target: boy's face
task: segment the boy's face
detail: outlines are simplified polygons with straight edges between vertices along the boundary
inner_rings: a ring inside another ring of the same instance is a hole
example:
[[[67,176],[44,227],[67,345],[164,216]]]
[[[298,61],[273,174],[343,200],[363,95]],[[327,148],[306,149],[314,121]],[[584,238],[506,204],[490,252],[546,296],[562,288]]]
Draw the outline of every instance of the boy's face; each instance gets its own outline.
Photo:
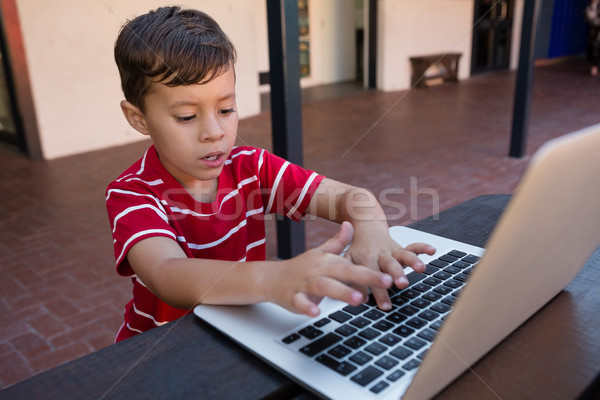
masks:
[[[169,87],[161,83],[152,83],[149,93],[146,98],[145,111],[141,116],[143,126],[141,130],[132,123],[137,130],[151,137],[164,167],[187,189],[193,192],[213,192],[217,189],[218,178],[227,159],[235,143],[238,125],[235,96],[235,75],[233,65],[228,70],[206,84],[198,85]]]

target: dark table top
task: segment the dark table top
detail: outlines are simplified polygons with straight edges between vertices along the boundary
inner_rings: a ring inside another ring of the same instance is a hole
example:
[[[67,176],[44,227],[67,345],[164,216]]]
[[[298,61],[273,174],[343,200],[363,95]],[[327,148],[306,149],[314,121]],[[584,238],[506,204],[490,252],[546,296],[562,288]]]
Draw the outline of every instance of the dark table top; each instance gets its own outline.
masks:
[[[314,397],[281,374],[222,335],[210,326],[190,314],[178,320],[45,372],[0,391],[0,399],[102,399],[145,398],[159,399],[214,398],[241,399],[306,399]],[[568,287],[439,395],[439,399],[509,399],[540,398],[549,399],[598,398],[600,376],[600,247]],[[436,218],[427,218],[411,225],[415,228],[483,247],[510,197],[502,195],[477,197],[443,212]]]

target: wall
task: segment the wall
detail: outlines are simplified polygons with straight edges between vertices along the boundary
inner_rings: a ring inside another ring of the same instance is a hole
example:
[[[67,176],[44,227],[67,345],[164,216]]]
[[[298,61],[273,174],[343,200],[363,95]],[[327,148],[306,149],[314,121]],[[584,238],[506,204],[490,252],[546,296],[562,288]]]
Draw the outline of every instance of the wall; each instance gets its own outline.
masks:
[[[309,0],[310,77],[301,78],[301,87],[307,87],[351,80],[356,78],[356,43],[355,39],[356,23],[355,1],[343,0]],[[260,72],[267,72],[269,68],[267,20],[266,11],[266,0],[254,0],[257,25],[256,48],[256,63]],[[262,85],[260,89],[263,93],[269,91],[269,85]]]
[[[113,45],[121,25],[127,20],[156,7],[173,3],[164,1],[134,0],[123,1],[117,0],[88,1],[74,0],[17,0],[18,9],[25,46],[41,144],[44,158],[48,159],[127,143],[141,139],[141,135],[127,125],[119,108],[119,102],[123,98],[116,67],[113,58]],[[254,47],[255,20],[247,17],[254,13],[253,2],[233,0],[194,0],[181,2],[182,7],[192,7],[206,11],[218,21],[237,47],[238,53],[237,75],[238,107],[240,117],[250,116],[260,112],[260,107]]]
[[[141,135],[128,126],[120,112],[119,103],[122,98],[118,74],[113,58],[113,45],[121,25],[127,20],[149,10],[172,2],[153,0],[17,0],[38,124],[39,134],[44,157],[48,159],[119,145],[142,139]],[[462,51],[459,79],[469,78],[473,0],[379,0],[378,88],[382,90],[406,90],[410,84],[409,56],[435,52]],[[258,89],[258,72],[268,71],[268,52],[266,0],[187,0],[181,6],[202,9],[217,19],[236,45],[238,52],[237,73],[238,109],[241,119],[260,112],[260,90],[268,90],[268,86]],[[354,79],[356,68],[355,44],[356,14],[356,0],[310,0],[311,77],[302,79],[302,87],[333,83]],[[516,0],[514,20],[511,70],[517,67],[523,0]]]
[[[356,78],[356,43],[355,2],[346,0],[314,0],[309,2],[310,38],[310,60],[311,72],[310,77],[302,78],[301,85],[304,87],[351,80]]]
[[[469,65],[471,50],[472,37],[470,28],[473,20],[473,2],[462,0],[405,0],[401,1],[393,0],[379,0],[378,61],[378,88],[389,91],[394,90],[403,90],[409,88],[411,71],[409,57],[425,54],[452,52],[462,52],[459,70],[459,79],[466,79],[469,75]]]

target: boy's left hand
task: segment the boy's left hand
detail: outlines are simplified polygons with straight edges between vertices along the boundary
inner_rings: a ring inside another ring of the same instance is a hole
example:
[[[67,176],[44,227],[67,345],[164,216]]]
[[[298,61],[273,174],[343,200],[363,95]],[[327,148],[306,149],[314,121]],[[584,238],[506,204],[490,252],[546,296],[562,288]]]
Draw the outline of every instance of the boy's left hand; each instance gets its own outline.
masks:
[[[352,243],[345,256],[349,258],[354,264],[365,265],[376,270],[384,272],[392,276],[394,284],[401,289],[407,287],[409,283],[404,273],[404,267],[410,267],[418,273],[425,272],[425,264],[418,258],[418,254],[426,254],[431,255],[435,253],[435,247],[424,243],[414,243],[405,247],[401,246],[391,238],[386,224],[385,228],[373,229],[362,231],[355,228],[355,235]],[[388,292],[384,289],[370,288],[379,308],[383,310],[391,310],[391,304]]]

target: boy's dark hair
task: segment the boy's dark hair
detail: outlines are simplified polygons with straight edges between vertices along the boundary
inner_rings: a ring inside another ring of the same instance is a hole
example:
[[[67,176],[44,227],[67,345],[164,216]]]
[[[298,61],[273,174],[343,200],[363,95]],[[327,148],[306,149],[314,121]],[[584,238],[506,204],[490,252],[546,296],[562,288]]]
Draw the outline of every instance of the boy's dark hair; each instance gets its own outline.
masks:
[[[162,7],[127,22],[122,28],[115,44],[114,55],[121,79],[121,84],[126,100],[144,112],[144,101],[152,82],[161,82],[169,86],[175,86],[207,83],[224,72],[235,62],[236,52],[232,43],[214,19],[200,11],[175,7]]]

